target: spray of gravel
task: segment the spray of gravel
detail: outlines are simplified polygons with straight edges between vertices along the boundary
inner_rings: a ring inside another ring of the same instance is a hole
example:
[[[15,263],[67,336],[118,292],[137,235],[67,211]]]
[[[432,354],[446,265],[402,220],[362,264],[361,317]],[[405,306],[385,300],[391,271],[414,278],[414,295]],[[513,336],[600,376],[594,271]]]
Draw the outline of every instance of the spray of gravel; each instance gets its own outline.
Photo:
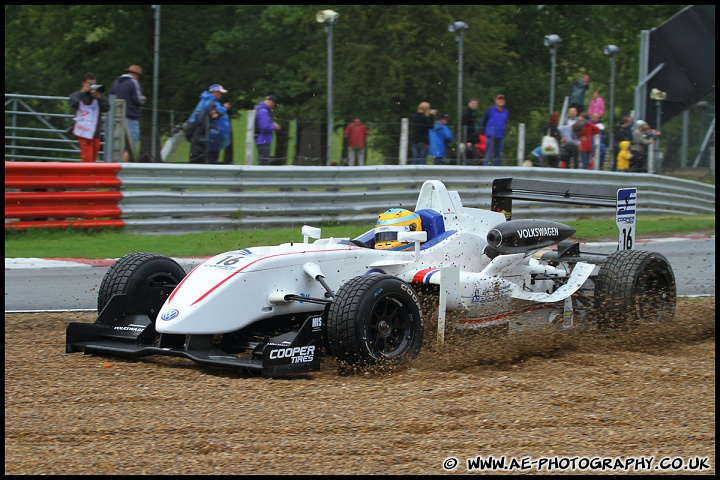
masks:
[[[421,371],[452,371],[459,372],[480,367],[504,369],[513,365],[521,367],[523,362],[532,358],[559,358],[572,352],[605,353],[628,351],[662,355],[677,345],[687,345],[715,338],[715,297],[679,299],[673,320],[661,324],[643,325],[630,329],[613,330],[606,332],[579,329],[559,330],[549,327],[542,327],[507,333],[492,332],[485,330],[457,330],[451,327],[446,328],[444,346],[437,345],[437,312],[427,311],[424,323],[424,342],[418,357],[406,365],[386,365],[369,367],[349,366],[330,356],[322,358],[322,374],[348,376],[387,376],[411,368]],[[9,328],[31,338],[33,332],[47,334],[47,323],[37,321],[37,315],[10,315],[10,325],[6,314],[6,337]],[[71,320],[92,321],[92,314],[63,314],[43,314],[45,320],[55,320],[54,324],[62,325]]]
[[[437,345],[437,312],[429,312],[426,316],[424,325],[425,335],[420,355],[407,365],[386,365],[360,368],[332,361],[329,368],[335,369],[341,375],[387,376],[409,368],[424,371],[460,371],[479,367],[504,369],[512,365],[519,365],[531,358],[558,358],[571,352],[596,353],[609,353],[621,351],[630,351],[662,354],[675,345],[690,344],[715,338],[715,297],[696,298],[679,301],[674,318],[669,322],[601,332],[596,329],[573,329],[561,330],[548,326],[519,331],[458,330],[447,326],[443,346]]]

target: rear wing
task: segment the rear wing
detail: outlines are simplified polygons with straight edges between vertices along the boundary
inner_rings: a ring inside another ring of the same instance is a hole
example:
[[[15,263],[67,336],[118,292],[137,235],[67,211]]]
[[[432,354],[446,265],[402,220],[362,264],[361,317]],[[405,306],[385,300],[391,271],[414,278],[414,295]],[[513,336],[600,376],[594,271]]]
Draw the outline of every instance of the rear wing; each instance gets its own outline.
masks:
[[[561,182],[506,178],[500,178],[493,181],[492,187],[491,210],[505,214],[507,220],[511,220],[512,214],[512,200],[522,200],[615,208],[616,214],[616,222],[619,232],[619,249],[632,249],[635,237],[635,223],[637,192],[637,188],[617,188],[605,186],[584,184],[580,185]]]

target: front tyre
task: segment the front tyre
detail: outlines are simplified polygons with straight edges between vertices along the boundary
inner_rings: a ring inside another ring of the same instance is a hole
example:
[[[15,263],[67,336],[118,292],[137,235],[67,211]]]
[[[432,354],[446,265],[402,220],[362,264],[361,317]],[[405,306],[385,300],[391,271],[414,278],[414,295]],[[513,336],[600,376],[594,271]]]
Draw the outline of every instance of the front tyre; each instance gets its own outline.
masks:
[[[117,260],[109,269],[104,276],[99,289],[97,308],[99,314],[115,294],[128,294],[128,308],[136,313],[145,313],[154,322],[159,311],[167,298],[177,285],[186,275],[185,270],[175,260],[161,255],[149,253],[131,253]]]
[[[625,326],[635,326],[640,323],[655,322],[662,322],[673,318],[676,304],[676,285],[673,271],[667,259],[659,253],[640,250],[619,250],[609,255],[606,262],[602,264],[596,280],[594,303],[598,326],[603,329]]]
[[[328,342],[332,352],[339,360],[355,365],[402,364],[418,355],[423,341],[423,327],[420,302],[417,295],[409,284],[391,275],[373,274],[353,278],[340,287],[335,296],[335,301],[330,305],[327,323]]]

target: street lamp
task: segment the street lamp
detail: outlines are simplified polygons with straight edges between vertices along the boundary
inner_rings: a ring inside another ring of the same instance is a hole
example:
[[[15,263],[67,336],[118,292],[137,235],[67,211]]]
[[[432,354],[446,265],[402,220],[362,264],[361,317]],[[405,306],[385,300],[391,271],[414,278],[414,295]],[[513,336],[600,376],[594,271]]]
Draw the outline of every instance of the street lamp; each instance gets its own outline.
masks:
[[[151,153],[155,159],[161,159],[161,154],[157,151],[158,139],[158,123],[157,119],[158,115],[158,92],[159,84],[158,80],[159,76],[159,53],[160,31],[160,5],[151,5],[151,7],[155,12],[154,18],[155,22],[154,43],[153,81],[153,98],[152,121]]]
[[[318,23],[327,23],[325,30],[328,34],[328,40],[327,44],[328,54],[328,89],[327,126],[328,130],[327,137],[327,165],[329,166],[331,162],[331,152],[333,129],[333,116],[332,69],[332,26],[338,21],[339,13],[332,10],[321,10],[316,15],[316,19]]]
[[[661,115],[661,109],[662,101],[666,100],[667,93],[662,91],[656,88],[651,89],[650,98],[656,101],[656,123],[655,130],[660,131]],[[661,167],[662,155],[660,149],[660,137],[656,136],[654,144],[655,154],[655,159],[659,160],[657,163],[657,170],[661,172]],[[648,173],[655,173],[652,171],[648,170]]]
[[[614,120],[614,101],[615,79],[615,57],[618,52],[619,54],[619,48],[614,45],[607,45],[603,47],[603,53],[609,57],[611,68],[610,95],[609,132],[609,144],[606,149],[606,157],[612,160],[615,158],[613,149],[614,145],[614,131],[615,127]]]
[[[544,36],[544,45],[551,48],[551,81],[550,98],[550,102],[549,109],[551,114],[554,110],[554,101],[555,79],[556,59],[557,47],[560,42],[561,44],[561,39],[558,35],[553,34]]]
[[[458,165],[460,163],[461,142],[462,138],[461,135],[462,123],[461,119],[462,99],[462,89],[463,57],[463,35],[468,28],[467,24],[461,21],[456,21],[449,24],[448,31],[456,33],[456,39],[459,43],[458,70],[458,93],[457,128],[457,139],[458,147],[456,157]]]

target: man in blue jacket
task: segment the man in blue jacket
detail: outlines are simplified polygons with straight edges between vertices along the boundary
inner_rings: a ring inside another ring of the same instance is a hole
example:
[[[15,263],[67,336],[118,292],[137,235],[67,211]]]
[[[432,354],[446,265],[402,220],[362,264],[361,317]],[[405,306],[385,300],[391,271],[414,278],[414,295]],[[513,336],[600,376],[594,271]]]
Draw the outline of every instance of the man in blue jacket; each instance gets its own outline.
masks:
[[[218,164],[220,152],[230,144],[230,129],[229,110],[231,106],[230,102],[221,103],[222,96],[229,92],[219,84],[213,84],[205,91],[201,93],[199,101],[189,119],[188,123],[197,125],[191,141],[190,163]]]
[[[449,115],[445,113],[439,113],[433,127],[429,132],[429,154],[433,159],[433,165],[447,165],[446,154],[446,145],[452,142],[453,138],[452,134],[448,126],[449,119]]]
[[[258,151],[258,165],[270,165],[270,156],[273,137],[273,132],[281,129],[280,125],[272,121],[271,112],[278,104],[276,95],[268,95],[264,100],[255,106],[255,140]]]
[[[487,146],[485,160],[485,166],[502,166],[502,157],[504,146],[505,131],[509,114],[507,109],[505,109],[505,95],[497,95],[495,101],[495,105],[489,108],[483,116],[481,122],[484,133],[487,138]]]

